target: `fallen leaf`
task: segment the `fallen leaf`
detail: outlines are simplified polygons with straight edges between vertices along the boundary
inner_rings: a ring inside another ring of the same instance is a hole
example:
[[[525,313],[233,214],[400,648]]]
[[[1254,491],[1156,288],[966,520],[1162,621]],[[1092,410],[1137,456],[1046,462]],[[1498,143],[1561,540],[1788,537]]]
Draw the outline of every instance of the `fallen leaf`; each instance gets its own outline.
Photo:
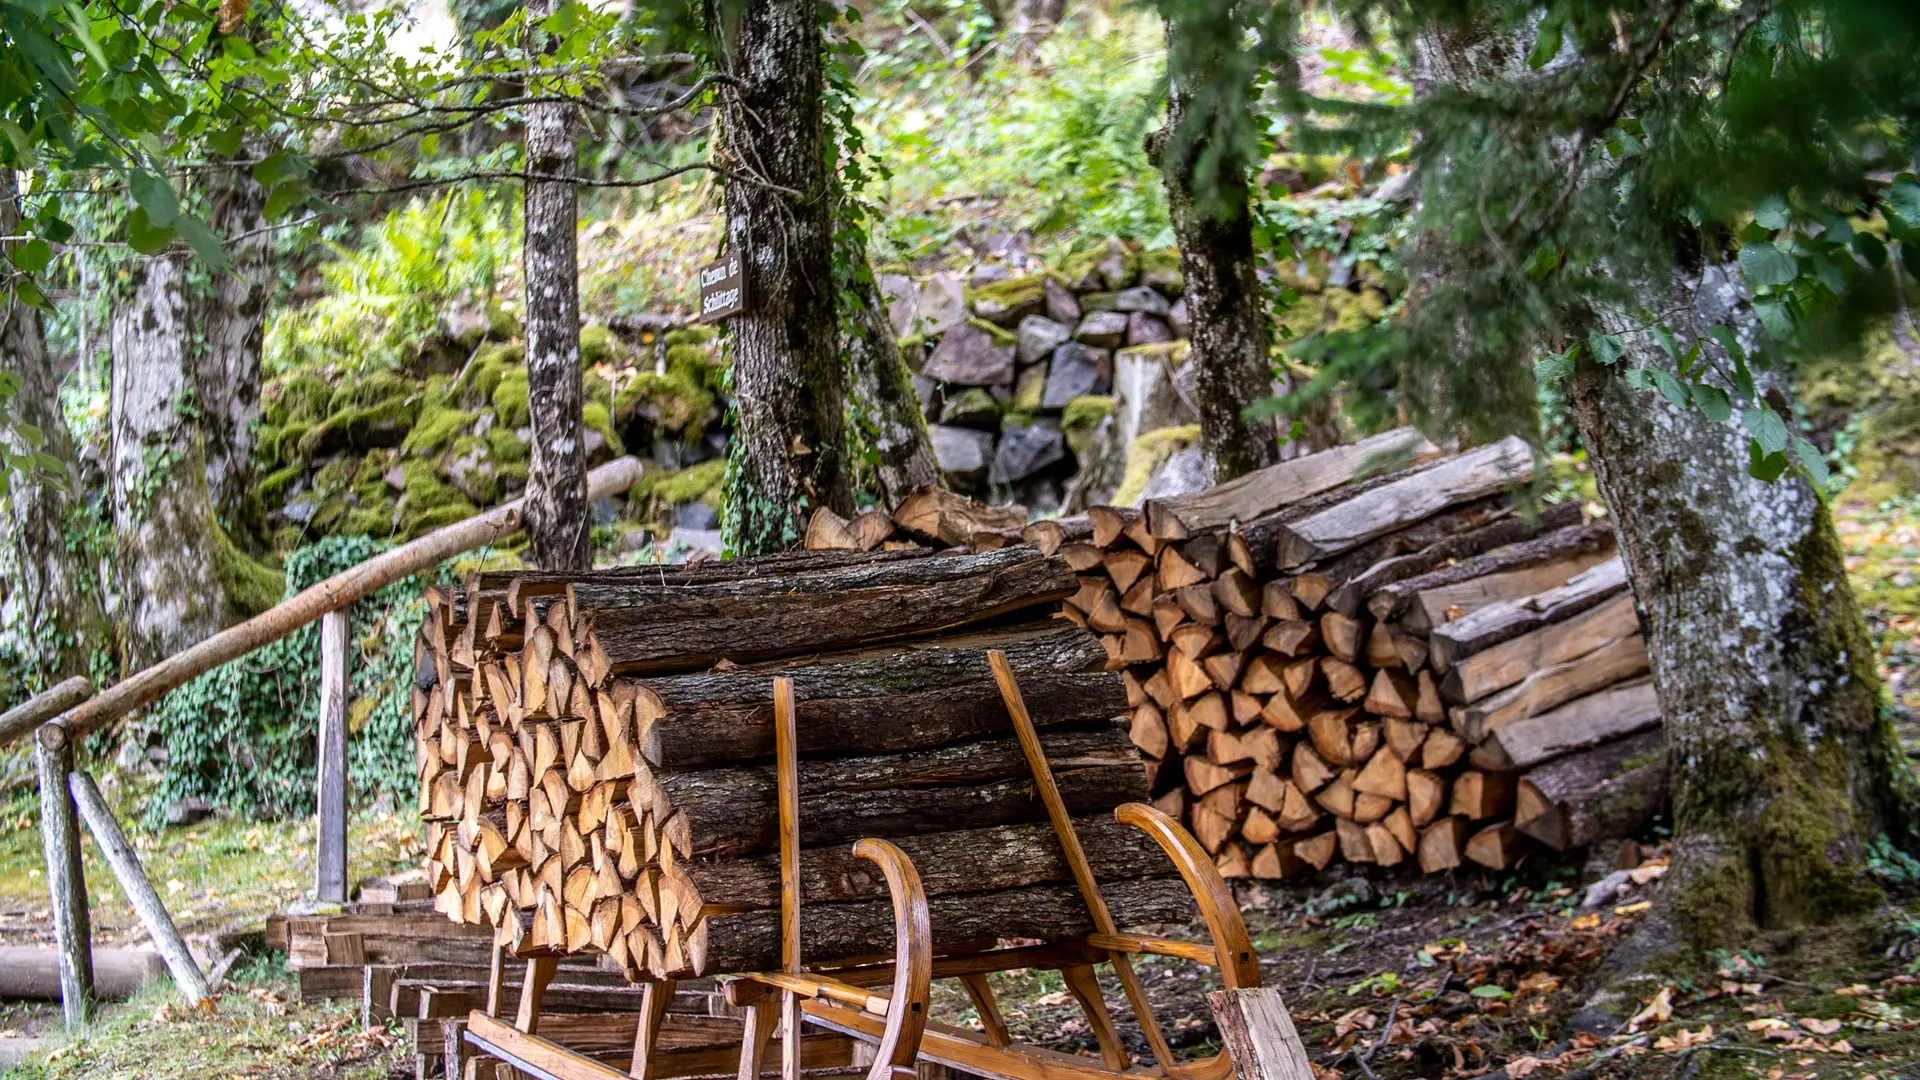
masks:
[[[1844,1039],[1840,1039],[1829,1045],[1828,1049],[1833,1053],[1849,1054],[1853,1052],[1853,1048],[1848,1040]]]
[[[1670,1036],[1663,1036],[1656,1040],[1654,1046],[1656,1050],[1673,1053],[1710,1043],[1715,1035],[1710,1022],[1697,1031],[1690,1031],[1684,1028]]]
[[[1669,867],[1665,859],[1647,861],[1627,872],[1629,879],[1636,885],[1643,885],[1658,879],[1664,875]]]
[[[1641,901],[1619,906],[1613,908],[1613,913],[1617,916],[1627,916],[1637,914],[1650,908],[1651,904],[1649,901]]]
[[[1529,1055],[1516,1058],[1509,1061],[1505,1067],[1507,1075],[1513,1080],[1523,1080],[1527,1076],[1546,1063],[1540,1059]]]
[[[1335,1020],[1335,1037],[1339,1038],[1357,1030],[1372,1030],[1378,1021],[1376,1014],[1370,1009],[1364,1006],[1349,1011]]]
[[[1587,931],[1598,927],[1600,923],[1600,915],[1596,912],[1580,915],[1570,921],[1569,928],[1576,931]]]
[[[1762,1032],[1767,1032],[1779,1030],[1787,1030],[1791,1027],[1787,1022],[1776,1017],[1767,1017],[1749,1021],[1746,1025],[1747,1031]]]
[[[1836,1034],[1842,1028],[1842,1021],[1835,1019],[1802,1018],[1798,1020],[1802,1027],[1813,1034],[1824,1036]]]
[[[1834,989],[1833,993],[1840,996],[1858,997],[1871,995],[1873,991],[1868,985],[1857,983],[1846,987]]]
[[[1629,1026],[1636,1030],[1646,1025],[1666,1023],[1672,1017],[1672,987],[1663,985],[1649,1001],[1629,1020]]]

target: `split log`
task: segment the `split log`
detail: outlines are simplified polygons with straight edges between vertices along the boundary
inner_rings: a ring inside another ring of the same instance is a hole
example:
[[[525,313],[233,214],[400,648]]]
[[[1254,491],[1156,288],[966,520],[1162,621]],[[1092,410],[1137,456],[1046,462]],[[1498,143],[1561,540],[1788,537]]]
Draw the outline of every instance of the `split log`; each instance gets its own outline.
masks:
[[[1535,671],[1563,663],[1591,653],[1608,644],[1641,632],[1631,594],[1621,594],[1582,614],[1510,640],[1465,658],[1452,666],[1441,683],[1441,695],[1452,703],[1470,703],[1517,683]]]
[[[1615,556],[1545,591],[1496,602],[1434,628],[1430,637],[1432,658],[1436,668],[1444,672],[1459,659],[1591,609],[1627,591],[1628,583],[1623,560]],[[1554,573],[1570,564],[1556,563],[1543,568]]]
[[[1213,487],[1183,495],[1146,501],[1145,511],[1153,536],[1174,541],[1227,527],[1235,521],[1246,522],[1352,481],[1355,477],[1398,467],[1438,453],[1435,447],[1411,428],[1400,428],[1350,444],[1266,467]]]
[[[1544,508],[1536,519],[1517,514],[1438,540],[1416,550],[1385,557],[1343,583],[1326,599],[1327,606],[1355,618],[1365,609],[1381,620],[1399,618],[1398,595],[1392,587],[1404,581],[1464,564],[1482,555],[1526,543],[1534,543],[1565,528],[1579,526],[1583,510],[1578,502],[1566,502]],[[1382,609],[1376,610],[1376,598]]]
[[[1542,534],[1529,539],[1520,535],[1478,552],[1450,554],[1415,573],[1370,586],[1366,601],[1367,608],[1376,618],[1410,621],[1410,628],[1422,628],[1419,620],[1429,619],[1428,615],[1414,616],[1418,597],[1424,593],[1436,593],[1486,577],[1523,570],[1536,565],[1572,559],[1603,560],[1615,550],[1615,540],[1611,525],[1604,521],[1580,524],[1578,503],[1566,503],[1546,510],[1541,517]],[[1426,628],[1444,621],[1444,606],[1435,610]],[[1513,528],[1511,523],[1501,523],[1488,529]],[[1459,595],[1470,599],[1471,590]],[[1445,558],[1459,559],[1448,564]]]
[[[971,533],[977,530],[1021,530],[1028,522],[1024,507],[1014,506],[992,507],[930,484],[916,490],[894,511],[893,518],[900,528],[943,546],[954,547],[966,544]]]
[[[1650,667],[1643,636],[1634,634],[1571,660],[1532,672],[1521,682],[1466,706],[1454,706],[1448,711],[1453,728],[1463,737],[1477,743],[1503,727],[1612,685],[1646,674]]]
[[[1595,693],[1531,718],[1514,722],[1492,733],[1471,755],[1477,766],[1503,771],[1525,770],[1556,757],[1645,729],[1660,723],[1660,704],[1651,679],[1642,678]]]
[[[1343,552],[1458,503],[1484,497],[1531,478],[1534,454],[1524,441],[1511,437],[1500,442],[1429,466],[1411,475],[1361,494],[1323,512],[1282,526],[1277,537],[1276,566],[1286,569]]]
[[[1515,824],[1522,832],[1561,852],[1632,834],[1657,812],[1665,801],[1668,771],[1663,731],[1654,729],[1610,742],[1584,752],[1567,756],[1533,770],[1521,779],[1516,796]]]

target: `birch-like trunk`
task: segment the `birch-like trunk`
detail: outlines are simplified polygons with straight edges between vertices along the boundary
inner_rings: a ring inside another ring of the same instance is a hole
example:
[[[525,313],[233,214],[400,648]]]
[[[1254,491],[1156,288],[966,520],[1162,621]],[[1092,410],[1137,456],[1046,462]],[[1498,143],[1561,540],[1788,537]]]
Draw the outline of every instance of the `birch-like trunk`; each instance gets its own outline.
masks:
[[[588,516],[577,280],[577,192],[572,180],[578,168],[574,107],[560,102],[529,106],[525,133],[524,240],[526,356],[532,429],[531,456],[525,506],[530,561],[536,568],[581,571],[590,567],[590,521]],[[544,18],[554,7],[550,0],[529,0],[529,20]],[[536,180],[535,176],[565,178]]]
[[[883,299],[870,273],[855,284],[852,310],[845,314],[844,343],[850,375],[849,409],[862,441],[879,456],[874,465],[881,503],[889,508],[897,505],[914,489],[929,483],[944,486],[920,403],[912,383],[912,375],[896,342]]]
[[[272,286],[271,234],[266,232],[265,191],[244,168],[216,174],[217,182],[211,193],[210,227],[227,242],[228,268],[214,273],[210,287],[195,292],[190,302],[198,331],[195,352],[195,383],[198,387],[208,486],[216,517],[232,537],[253,549],[264,548],[264,510],[258,503],[253,465],[255,426],[259,414],[266,310]]]
[[[806,514],[823,505],[845,515],[853,510],[844,417],[845,379],[839,355],[832,249],[833,225],[824,129],[821,6],[806,0],[757,0],[753,3],[723,4],[718,35],[724,70],[739,82],[721,95],[722,157],[736,174],[725,185],[729,249],[742,258],[746,311],[732,318],[734,416],[727,486],[726,540],[735,554],[748,555],[783,549],[799,540]]]
[[[199,408],[190,308],[186,296],[185,255],[175,253],[131,262],[132,292],[115,312],[112,331],[110,494],[115,538],[116,616],[132,667],[142,668],[218,631],[227,622],[228,596],[221,571],[232,569],[234,552],[215,522],[207,476],[205,444],[193,415]]]
[[[1753,930],[1820,924],[1872,910],[1881,896],[1865,868],[1865,844],[1908,817],[1914,783],[1888,718],[1881,713],[1875,649],[1849,582],[1829,509],[1805,480],[1790,474],[1771,484],[1750,478],[1746,431],[1626,386],[1628,367],[1674,367],[1646,334],[1634,334],[1619,364],[1581,371],[1570,386],[1574,415],[1620,538],[1641,612],[1666,729],[1675,825],[1673,868],[1666,885],[1673,925],[1683,939],[1701,949],[1738,947]],[[1642,292],[1646,309],[1671,313],[1666,322],[1683,341],[1720,324],[1758,330],[1735,271],[1713,266],[1700,276]],[[1776,409],[1784,405],[1787,380],[1777,374],[1760,385]],[[1622,330],[1636,321],[1624,312],[1601,314],[1604,327]]]
[[[14,423],[37,427],[46,438],[39,450],[63,462],[57,478],[34,472],[14,474],[8,494],[0,498],[0,654],[12,669],[8,680],[21,690],[38,691],[66,676],[88,673],[88,654],[105,640],[106,621],[97,567],[88,567],[85,547],[67,541],[67,534],[85,527],[75,446],[58,399],[58,378],[47,350],[40,312],[9,297],[0,311],[0,370],[18,377],[20,385],[7,407]],[[0,235],[17,235],[20,220],[13,172],[0,170]],[[29,448],[19,443],[10,448],[22,453]]]
[[[1168,115],[1164,129],[1150,137],[1149,153],[1159,161],[1181,258],[1189,316],[1203,448],[1219,483],[1282,460],[1278,429],[1273,420],[1251,421],[1244,416],[1247,407],[1279,391],[1270,355],[1266,303],[1261,291],[1253,245],[1247,161],[1235,148],[1209,147],[1206,133],[1215,126],[1194,112],[1196,91],[1216,74],[1207,52],[1192,56],[1176,42],[1177,26],[1167,22],[1169,69]],[[1209,151],[1218,157],[1213,192],[1195,192],[1196,165]]]

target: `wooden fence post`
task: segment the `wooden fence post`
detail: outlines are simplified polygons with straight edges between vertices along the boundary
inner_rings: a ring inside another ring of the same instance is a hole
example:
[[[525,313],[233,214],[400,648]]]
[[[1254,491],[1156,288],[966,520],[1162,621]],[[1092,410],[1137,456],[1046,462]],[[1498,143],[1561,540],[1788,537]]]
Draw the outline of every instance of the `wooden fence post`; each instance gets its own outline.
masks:
[[[121,890],[142,921],[167,966],[178,989],[189,1002],[197,1004],[212,996],[207,980],[141,866],[137,856],[90,775],[75,770],[69,780],[73,800],[114,873]]]
[[[321,660],[321,684],[318,742],[316,899],[323,903],[344,903],[347,899],[347,724],[349,607],[325,613],[320,624]]]
[[[92,1011],[94,994],[89,915],[74,805],[68,787],[73,761],[73,747],[69,742],[52,749],[36,741],[36,759],[40,791],[43,850],[57,946],[64,1020],[69,1031],[83,1028]]]

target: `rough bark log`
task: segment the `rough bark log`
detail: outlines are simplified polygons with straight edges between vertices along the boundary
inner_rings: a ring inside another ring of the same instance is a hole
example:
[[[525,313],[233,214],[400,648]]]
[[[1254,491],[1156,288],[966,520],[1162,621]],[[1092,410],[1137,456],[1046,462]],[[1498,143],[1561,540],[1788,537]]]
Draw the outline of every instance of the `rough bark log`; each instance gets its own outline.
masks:
[[[1515,825],[1528,835],[1560,851],[1587,846],[1598,840],[1626,837],[1645,823],[1665,800],[1667,769],[1664,732],[1655,728],[1559,759],[1530,772],[1518,782]]]
[[[1064,561],[1043,558],[1025,545],[979,555],[918,561],[880,567],[720,584],[691,590],[607,584],[570,586],[570,600],[591,626],[590,639],[611,670],[626,673],[707,668],[723,658],[738,663],[793,654],[859,646],[971,624],[1072,595],[1078,583]]]
[[[587,569],[590,563],[582,377],[580,366],[577,250],[577,194],[572,180],[579,167],[574,128],[576,107],[560,101],[528,105],[525,132],[526,181],[523,185],[523,274],[525,282],[525,349],[532,433],[525,499],[530,562],[549,570]],[[536,24],[559,6],[554,0],[527,0],[527,22]],[[529,31],[536,40],[547,37],[542,31]]]
[[[1035,937],[1053,939],[1094,932],[1084,899],[1073,887],[1041,886],[995,893],[960,894],[928,898],[935,947],[1000,938]],[[869,901],[840,904],[807,904],[802,907],[802,935],[810,962],[892,954],[895,927],[890,903]],[[710,917],[704,923],[705,963],[688,974],[712,974],[766,970],[780,963],[778,911],[759,911]],[[1104,884],[1101,890],[1118,927],[1187,920],[1195,914],[1191,896],[1182,880],[1165,877]]]
[[[823,109],[822,31],[816,8],[804,0],[770,0],[711,8],[721,23],[714,34],[722,69],[736,81],[719,108],[727,155],[752,177],[726,185],[729,250],[741,257],[746,310],[732,318],[734,413],[726,536],[734,552],[751,555],[789,547],[800,535],[806,512],[821,504],[845,516],[853,511],[844,425],[844,376],[840,359],[832,257],[833,227]]]
[[[1025,758],[1014,740],[996,739],[957,744],[917,753],[801,762],[799,773],[803,841],[810,846],[874,836],[885,838],[940,832],[952,821],[988,826],[1032,821],[1045,814],[1035,797]],[[669,803],[689,821],[691,853],[747,854],[771,849],[776,843],[775,788],[772,766],[700,770],[655,776]],[[1070,810],[1088,814],[1145,796],[1144,772],[1123,726],[1091,731],[1049,730],[1041,737]]]
[[[0,946],[0,997],[10,999],[61,1000],[58,951],[40,946]],[[93,992],[98,1000],[124,1000],[165,975],[165,965],[158,953],[150,949],[102,948],[91,952],[94,979]]]
[[[1540,668],[1564,663],[1640,631],[1631,596],[1618,595],[1591,610],[1476,653],[1455,664],[1442,681],[1440,691],[1451,703],[1471,702],[1518,682]]]
[[[1519,683],[1470,705],[1452,707],[1449,718],[1455,730],[1468,741],[1478,743],[1494,731],[1610,685],[1647,673],[1648,659],[1643,636],[1636,634],[1559,664],[1537,670]]]
[[[1119,675],[1100,671],[1106,654],[1094,637],[1077,628],[1042,624],[1026,626],[1011,640],[956,638],[954,648],[926,648],[919,642],[895,655],[843,663],[827,657],[809,665],[781,669],[794,683],[800,752],[872,753],[910,750],[1012,730],[985,656],[989,648],[1004,649],[1027,694],[1046,704],[1035,721],[1044,725],[1081,723],[1113,717],[1125,711],[1125,690]],[[770,678],[764,672],[742,671],[653,678],[644,683],[660,702],[664,714],[641,734],[638,749],[650,765],[669,768],[769,758],[774,752]]]
[[[39,449],[62,463],[51,471],[64,479],[64,488],[33,472],[15,473],[6,496],[0,496],[0,650],[21,689],[51,684],[62,677],[86,674],[89,656],[107,629],[97,568],[88,566],[83,552],[70,549],[63,532],[79,510],[81,487],[73,440],[60,405],[57,377],[46,345],[40,311],[9,296],[0,307],[0,372],[19,378],[19,386],[5,406],[14,423],[37,427],[46,439]],[[14,172],[0,169],[0,235],[20,235]],[[24,454],[31,448],[15,439],[11,451]],[[0,440],[11,436],[0,429]]]
[[[1039,823],[901,837],[894,841],[915,864],[928,896],[1003,890],[1043,884],[1071,884],[1073,880],[1058,838],[1049,825]],[[1075,820],[1075,828],[1096,878],[1104,882],[1164,876],[1170,866],[1164,853],[1139,830],[1114,821],[1110,814],[1095,814]],[[690,862],[682,869],[704,899],[746,907],[772,907],[779,903],[778,859],[772,854],[751,858]],[[889,895],[884,881],[845,845],[805,848],[800,859],[801,893],[807,903],[884,899]]]
[[[1568,502],[1545,508],[1535,520],[1518,514],[1475,529],[1441,539],[1418,550],[1385,558],[1340,585],[1327,597],[1326,606],[1355,618],[1365,608],[1379,619],[1395,618],[1398,594],[1391,591],[1393,585],[1434,572],[1436,568],[1457,566],[1497,549],[1538,541],[1527,539],[1537,533],[1554,534],[1563,528],[1578,525],[1582,510],[1578,503]],[[1373,605],[1376,598],[1382,598],[1378,609]]]

